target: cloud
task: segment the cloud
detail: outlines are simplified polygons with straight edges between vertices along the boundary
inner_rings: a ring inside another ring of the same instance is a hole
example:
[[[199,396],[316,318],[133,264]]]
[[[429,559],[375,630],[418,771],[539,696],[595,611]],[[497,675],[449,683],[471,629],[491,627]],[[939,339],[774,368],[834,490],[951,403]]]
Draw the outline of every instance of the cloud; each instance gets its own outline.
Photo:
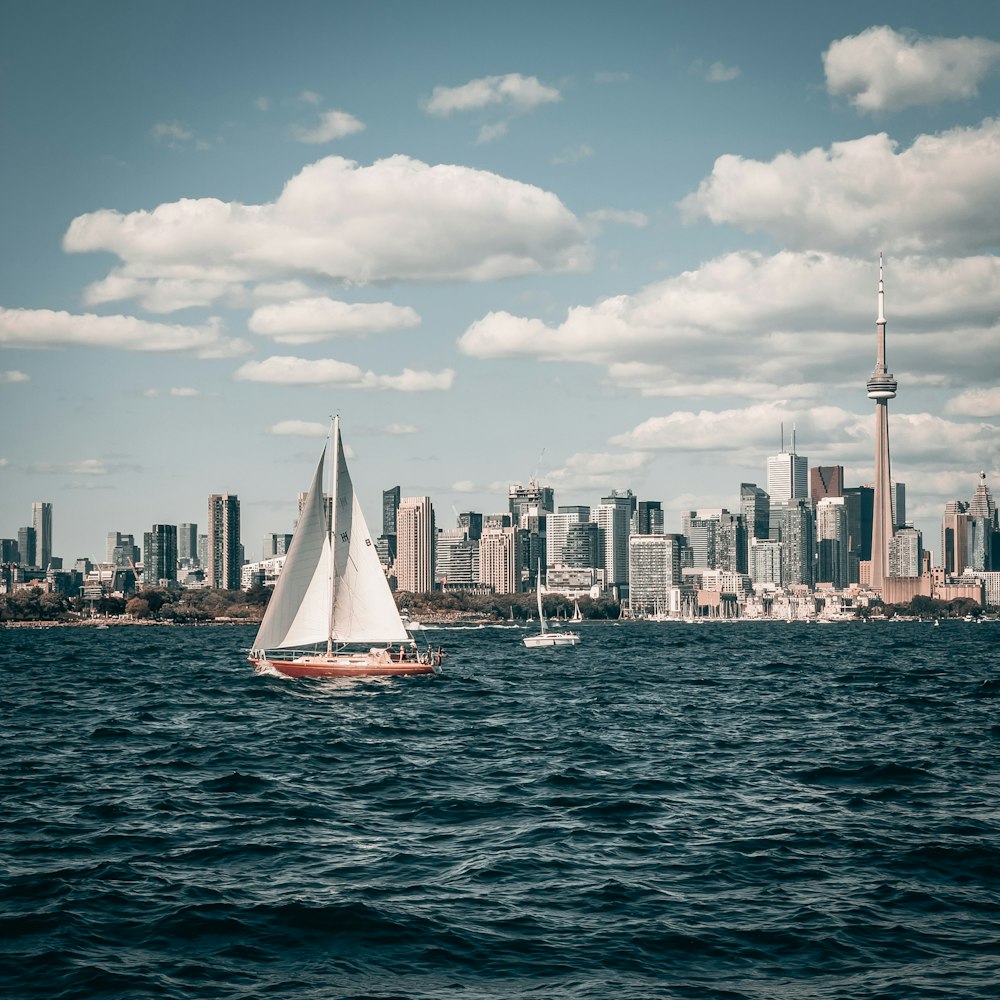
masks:
[[[806,399],[846,388],[861,393],[874,360],[877,264],[831,254],[783,252],[772,256],[742,251],[725,255],[629,295],[618,295],[569,309],[563,322],[551,325],[538,318],[493,311],[470,325],[457,342],[462,353],[479,358],[533,357],[539,360],[604,365],[613,383],[644,394],[695,398]],[[995,347],[1000,331],[1000,258],[983,257],[954,260],[914,257],[887,261],[887,305],[890,326],[889,358],[904,391],[921,376],[943,384],[994,384],[1000,380],[1000,358]]]
[[[329,428],[327,424],[297,420],[286,420],[273,425],[268,432],[273,436],[291,436],[315,438],[325,438],[329,432]]]
[[[407,435],[416,433],[418,429],[414,425],[401,423],[393,423],[388,425],[384,429],[386,433],[392,435]]]
[[[546,474],[545,481],[556,488],[567,490],[608,489],[620,486],[623,479],[637,474],[649,464],[652,456],[646,453],[634,451],[619,453],[576,453],[567,458],[563,466],[552,470]]]
[[[276,202],[258,205],[223,202],[213,198],[187,199],[132,213],[102,210],[74,218],[62,242],[67,252],[111,252],[123,263],[87,291],[93,302],[140,297],[164,283],[177,283],[202,305],[231,293],[244,293],[244,283],[321,277],[361,284],[377,281],[485,281],[545,271],[581,271],[590,267],[592,252],[581,224],[555,195],[534,186],[463,166],[430,165],[402,156],[394,156],[364,167],[340,157],[327,157],[306,167],[286,184]],[[170,293],[160,300],[169,309]]]
[[[379,375],[372,372],[365,372],[357,366],[332,359],[310,360],[287,356],[273,356],[261,362],[247,362],[234,373],[235,380],[284,385],[340,386],[346,388],[371,389],[390,389],[398,391],[430,391],[450,389],[454,379],[454,371],[447,369],[439,373],[423,372],[406,369],[399,375]]]
[[[846,96],[853,106],[865,112],[897,111],[907,107],[976,97],[980,81],[1000,62],[1000,44],[985,38],[925,38],[911,32],[900,33],[887,26],[873,26],[858,34],[834,41],[823,56],[828,91],[833,95]]]
[[[298,344],[312,343],[340,336],[360,336],[379,331],[411,328],[420,324],[420,317],[414,309],[387,303],[347,303],[323,297],[293,299],[289,302],[264,306],[255,310],[248,323],[249,329],[255,333],[270,337],[281,343]]]
[[[496,105],[508,106],[519,111],[530,111],[543,104],[562,100],[558,89],[541,84],[535,76],[527,77],[515,73],[476,79],[457,87],[435,86],[431,98],[424,103],[424,110],[430,114],[444,116],[460,111],[468,111]]]
[[[565,148],[559,153],[553,156],[551,161],[553,165],[571,165],[588,159],[594,155],[594,151],[588,144],[582,144],[578,146]]]
[[[18,370],[9,370],[0,372],[0,384],[24,383],[30,381],[30,376]]]
[[[201,326],[155,323],[124,315],[100,316],[92,314],[72,314],[63,311],[0,308],[0,347],[39,348],[80,346],[151,352],[190,352],[201,358],[230,357],[247,352],[249,348],[245,341],[224,336],[222,322],[214,317]]]
[[[832,144],[828,149],[816,148],[800,155],[785,151],[766,163],[727,153],[716,160],[711,175],[679,203],[682,215],[689,222],[705,217],[717,224],[730,224],[747,231],[764,231],[788,247],[871,253],[886,245],[897,252],[943,252],[965,254],[996,248],[1000,237],[1000,120],[988,119],[975,128],[958,128],[935,135],[920,135],[903,151],[884,133]]]
[[[189,398],[196,397],[201,395],[200,391],[194,388],[188,387],[172,387],[170,390],[170,395],[174,397],[183,398]]]
[[[191,130],[177,122],[157,123],[151,130],[150,134],[154,140],[175,148],[194,139],[194,135]]]
[[[985,389],[974,389],[965,391],[948,401],[945,407],[945,412],[954,415],[976,417],[1000,417],[1000,388],[993,387]]]
[[[331,110],[320,113],[320,123],[312,128],[307,128],[300,126],[293,127],[293,136],[297,141],[310,144],[323,144],[364,130],[366,126],[359,120],[346,112]]]
[[[26,471],[31,474],[48,475],[66,475],[90,477],[102,477],[121,472],[132,472],[141,471],[139,466],[129,463],[114,463],[110,464],[103,460],[97,459],[84,459],[65,463],[37,462],[31,463],[26,467]]]
[[[480,129],[477,138],[477,144],[487,144],[493,141],[504,136],[508,133],[508,125],[506,121],[502,121],[495,124],[489,125],[483,125]]]
[[[700,60],[696,60],[692,67],[693,71],[709,82],[729,82],[741,76],[741,71],[739,67],[729,66],[719,61],[714,62],[706,68]]]

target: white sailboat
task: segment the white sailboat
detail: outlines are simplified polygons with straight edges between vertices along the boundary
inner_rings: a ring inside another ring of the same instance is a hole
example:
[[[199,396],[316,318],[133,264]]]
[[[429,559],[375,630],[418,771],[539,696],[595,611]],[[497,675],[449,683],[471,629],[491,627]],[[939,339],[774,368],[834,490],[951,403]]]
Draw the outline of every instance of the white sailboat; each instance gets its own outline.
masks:
[[[441,660],[441,650],[420,652],[405,627],[390,590],[355,494],[343,452],[338,417],[333,422],[333,512],[328,524],[323,492],[324,447],[285,561],[248,658],[258,670],[272,669],[291,677],[354,677],[432,673]]]
[[[523,636],[522,641],[525,646],[531,648],[575,645],[579,643],[580,637],[579,633],[565,630],[549,631],[542,608],[540,561],[536,576],[536,591],[540,630],[539,634]]]

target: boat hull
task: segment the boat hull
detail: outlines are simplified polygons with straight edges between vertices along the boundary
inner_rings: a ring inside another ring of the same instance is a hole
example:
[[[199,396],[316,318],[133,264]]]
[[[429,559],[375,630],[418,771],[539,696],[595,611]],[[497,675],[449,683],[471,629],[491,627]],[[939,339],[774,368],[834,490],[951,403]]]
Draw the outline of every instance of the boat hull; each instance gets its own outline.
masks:
[[[334,653],[284,659],[261,656],[250,656],[249,661],[260,671],[272,669],[283,675],[294,678],[307,677],[318,678],[402,676],[428,674],[433,673],[436,665],[440,665],[441,657],[439,653],[423,654],[417,657],[393,658],[387,655]]]
[[[523,637],[522,642],[527,648],[541,648],[576,645],[579,641],[579,635],[571,632],[562,632],[558,633],[548,633]]]

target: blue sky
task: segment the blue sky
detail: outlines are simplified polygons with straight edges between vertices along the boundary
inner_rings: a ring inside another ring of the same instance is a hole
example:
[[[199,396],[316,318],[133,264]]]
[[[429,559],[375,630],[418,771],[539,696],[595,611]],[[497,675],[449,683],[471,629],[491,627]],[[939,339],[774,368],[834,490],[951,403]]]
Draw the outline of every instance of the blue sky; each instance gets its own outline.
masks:
[[[68,560],[102,555],[108,530],[142,534],[154,523],[204,522],[209,492],[239,493],[248,556],[258,557],[263,534],[291,530],[297,492],[307,486],[330,414],[340,412],[355,481],[376,532],[383,487],[433,498],[441,527],[459,510],[504,510],[508,484],[536,476],[556,489],[556,503],[593,503],[613,487],[665,502],[667,530],[679,530],[682,509],[738,505],[740,481],[765,482],[765,461],[792,427],[810,464],[844,464],[849,485],[871,481],[873,408],[863,389],[873,365],[878,251],[885,251],[889,365],[901,387],[889,407],[894,477],[907,483],[909,512],[937,556],[942,503],[972,496],[980,468],[1000,488],[1000,12],[987,2],[854,4],[470,3],[45,2],[6,5],[0,52],[0,537],[14,537],[36,499],[54,502],[54,552]]]

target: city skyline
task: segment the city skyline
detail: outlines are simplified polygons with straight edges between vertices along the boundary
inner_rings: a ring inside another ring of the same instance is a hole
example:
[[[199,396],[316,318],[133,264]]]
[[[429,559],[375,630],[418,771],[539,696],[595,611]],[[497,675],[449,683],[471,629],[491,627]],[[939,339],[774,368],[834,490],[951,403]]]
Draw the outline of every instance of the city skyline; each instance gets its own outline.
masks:
[[[70,5],[43,2],[10,10],[0,46],[4,254],[0,299],[0,536],[30,525],[32,502],[52,502],[52,551],[66,559],[101,557],[109,531],[141,537],[155,525],[204,521],[206,495],[238,494],[248,556],[266,535],[291,531],[296,497],[333,412],[340,413],[357,455],[351,466],[373,532],[383,489],[432,498],[441,527],[451,527],[450,510],[499,510],[510,482],[551,484],[561,505],[589,503],[618,489],[661,502],[666,529],[677,531],[684,510],[740,507],[740,483],[763,483],[783,424],[812,466],[843,466],[845,486],[874,481],[872,409],[866,394],[880,250],[891,295],[891,366],[903,389],[892,408],[892,474],[907,485],[907,511],[938,560],[944,504],[972,497],[981,468],[994,489],[1000,477],[1000,266],[996,253],[1000,207],[1000,29],[987,5],[840,4],[836,10],[731,4],[725,16],[653,3],[512,5],[500,12],[454,4],[297,4],[294,17],[270,4]]]

